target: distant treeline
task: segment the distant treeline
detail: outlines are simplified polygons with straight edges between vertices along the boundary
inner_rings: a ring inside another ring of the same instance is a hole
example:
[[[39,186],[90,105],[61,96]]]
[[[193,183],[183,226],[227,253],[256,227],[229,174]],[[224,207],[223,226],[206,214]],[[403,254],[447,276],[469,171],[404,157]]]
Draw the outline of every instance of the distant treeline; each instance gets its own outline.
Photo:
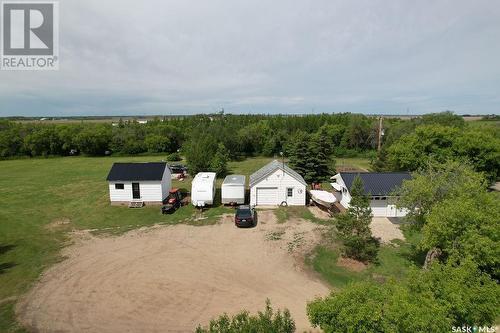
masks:
[[[156,118],[143,124],[133,121],[120,121],[114,124],[106,123],[22,123],[4,120],[0,120],[0,158],[12,158],[18,156],[39,156],[83,154],[95,156],[109,154],[135,155],[147,152],[173,154],[179,152],[187,158],[193,169],[204,168],[217,153],[226,154],[228,159],[257,155],[279,156],[280,152],[306,169],[317,168],[324,170],[308,176],[309,180],[321,180],[334,166],[307,164],[305,160],[320,159],[326,163],[335,157],[353,157],[358,156],[371,157],[376,170],[414,170],[426,163],[428,159],[469,159],[477,170],[486,172],[491,179],[499,177],[499,131],[496,123],[482,126],[472,126],[449,111],[411,119],[385,118],[383,124],[382,151],[377,154],[379,118],[356,114],[326,114],[297,116],[283,115],[241,115],[217,114],[180,117]]]

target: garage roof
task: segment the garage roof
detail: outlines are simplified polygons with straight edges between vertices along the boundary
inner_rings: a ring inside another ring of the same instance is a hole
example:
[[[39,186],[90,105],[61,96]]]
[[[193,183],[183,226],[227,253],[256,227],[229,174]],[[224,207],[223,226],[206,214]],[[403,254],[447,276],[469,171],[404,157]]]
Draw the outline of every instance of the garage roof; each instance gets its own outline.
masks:
[[[356,176],[359,176],[363,182],[365,193],[378,196],[387,196],[398,187],[402,185],[403,181],[411,179],[410,173],[406,172],[392,172],[370,173],[342,172],[340,174],[348,189],[350,189]]]
[[[251,175],[250,178],[249,185],[252,186],[259,182],[275,171],[278,170],[282,170],[286,173],[291,176],[304,185],[307,186],[307,184],[301,175],[289,167],[285,164],[276,160],[272,161]]]
[[[161,181],[163,177],[164,172],[167,165],[165,162],[149,162],[147,163],[114,163],[107,177],[107,181]]]

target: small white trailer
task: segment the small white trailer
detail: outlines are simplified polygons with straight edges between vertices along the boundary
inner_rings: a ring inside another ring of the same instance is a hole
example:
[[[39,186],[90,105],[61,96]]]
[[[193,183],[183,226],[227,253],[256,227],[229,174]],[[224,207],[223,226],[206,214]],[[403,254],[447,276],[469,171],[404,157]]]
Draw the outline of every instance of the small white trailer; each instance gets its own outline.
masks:
[[[209,205],[213,205],[216,189],[216,173],[210,172],[199,172],[194,178],[192,182],[191,195],[191,200],[192,204],[196,207],[203,207]]]
[[[222,204],[245,204],[245,191],[246,177],[243,175],[228,175],[224,180],[221,190],[221,200]]]

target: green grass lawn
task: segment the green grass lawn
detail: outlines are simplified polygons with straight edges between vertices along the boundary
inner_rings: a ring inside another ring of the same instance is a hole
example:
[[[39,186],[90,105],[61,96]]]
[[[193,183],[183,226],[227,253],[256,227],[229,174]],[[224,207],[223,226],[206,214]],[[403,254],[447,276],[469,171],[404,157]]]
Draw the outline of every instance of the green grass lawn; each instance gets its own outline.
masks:
[[[205,211],[203,219],[194,219],[198,214],[193,206],[189,205],[183,207],[171,215],[162,215],[158,206],[145,207],[141,209],[130,209],[120,206],[109,205],[108,188],[106,178],[113,162],[159,161],[163,156],[139,156],[137,157],[111,157],[107,158],[73,157],[0,161],[0,196],[2,203],[0,213],[0,332],[17,331],[13,311],[15,298],[25,293],[45,268],[60,260],[59,256],[60,250],[68,243],[67,231],[73,229],[90,229],[97,233],[120,233],[143,226],[158,224],[188,223],[198,225],[213,224],[219,216],[233,210],[218,205]],[[267,163],[272,159],[257,157],[238,162],[229,163],[230,172],[248,175]],[[189,178],[182,182],[174,181],[173,185],[190,190],[191,182]],[[57,227],[50,227],[55,222],[64,220],[70,223]],[[222,179],[217,179],[218,184],[222,184]]]
[[[372,167],[370,163],[370,159],[366,158],[342,158],[338,157],[337,159],[336,157],[336,166],[339,170],[342,169],[348,168],[349,169],[357,169],[367,171],[371,171]]]
[[[370,265],[364,270],[360,272],[355,272],[346,268],[337,265],[337,261],[340,255],[340,249],[337,247],[318,246],[312,255],[307,261],[330,285],[336,289],[340,289],[349,283],[355,282],[367,279],[384,280],[390,278],[400,279],[405,276],[411,266],[421,266],[425,258],[425,254],[418,251],[417,245],[421,238],[421,234],[408,226],[403,226],[402,230],[407,241],[397,241],[380,247],[376,263]]]

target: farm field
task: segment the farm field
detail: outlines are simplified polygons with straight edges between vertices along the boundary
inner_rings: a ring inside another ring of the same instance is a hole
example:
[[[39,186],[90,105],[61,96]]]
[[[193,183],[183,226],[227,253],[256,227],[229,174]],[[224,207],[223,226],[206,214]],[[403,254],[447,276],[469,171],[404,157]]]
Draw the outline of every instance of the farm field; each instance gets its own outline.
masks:
[[[81,230],[88,233],[92,237],[99,236],[118,235],[131,230],[160,224],[165,225],[187,224],[194,225],[212,225],[218,223],[231,209],[218,206],[206,211],[202,219],[196,219],[196,210],[190,206],[184,207],[172,215],[161,215],[158,207],[147,207],[138,210],[109,206],[107,185],[105,178],[113,162],[138,161],[160,161],[162,156],[138,156],[136,157],[114,157],[104,158],[74,157],[39,159],[25,159],[0,162],[1,175],[0,182],[0,196],[2,200],[2,209],[0,215],[0,331],[11,332],[24,331],[16,323],[14,309],[18,298],[27,292],[43,271],[63,260],[65,256],[64,250],[75,241],[67,233],[72,230]],[[345,283],[337,280],[346,272],[335,273],[335,261],[330,260],[335,256],[335,250],[318,247],[314,256],[308,259],[313,267],[334,287],[340,287]],[[270,158],[257,157],[229,163],[230,172],[248,175],[270,161]],[[380,254],[388,259],[381,261],[378,271],[384,274],[393,274],[390,268],[398,260],[409,261],[395,248],[388,246]],[[294,218],[322,223],[305,209],[286,212],[283,222],[288,224]],[[368,161],[357,159],[342,159],[357,168],[367,165]],[[346,279],[365,278],[371,274],[365,272],[361,274],[349,271]],[[183,182],[174,182],[174,186],[189,189],[190,179]],[[262,307],[264,299],[258,299],[258,306]],[[273,215],[280,215],[276,210]]]

